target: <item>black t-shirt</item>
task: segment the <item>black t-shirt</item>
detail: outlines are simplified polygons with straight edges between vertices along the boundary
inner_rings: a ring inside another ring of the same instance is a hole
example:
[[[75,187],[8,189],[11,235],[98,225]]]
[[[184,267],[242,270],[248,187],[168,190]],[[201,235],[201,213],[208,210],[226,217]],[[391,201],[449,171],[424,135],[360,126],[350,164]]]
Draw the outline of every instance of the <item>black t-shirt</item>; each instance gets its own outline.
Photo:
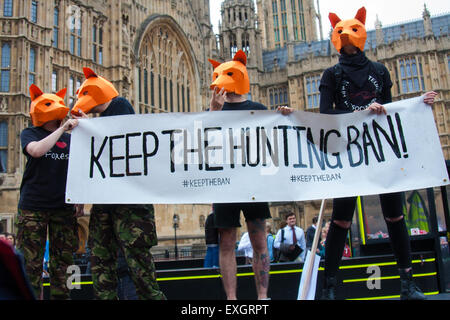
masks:
[[[329,68],[324,71],[320,84],[320,112],[329,114],[344,113],[349,113],[358,110],[364,110],[374,102],[384,104],[392,102],[391,90],[392,84],[388,70],[383,65],[384,71],[382,76],[376,71],[374,66],[371,63],[369,74],[364,84],[358,86],[347,76],[345,72],[342,72],[342,78],[339,85],[336,78],[334,67]]]
[[[33,158],[26,152],[26,147],[29,143],[42,140],[52,133],[40,127],[31,127],[23,130],[20,137],[21,139],[22,150],[27,159],[26,167],[24,172],[20,189],[20,193],[19,208],[25,210],[59,209],[72,206],[65,203],[65,195],[68,165],[70,142],[70,134],[64,133],[53,147],[43,156],[39,158]]]
[[[248,100],[247,101],[236,103],[231,103],[225,102],[222,109],[224,111],[233,111],[254,110],[267,110],[267,107],[259,103]]]
[[[99,115],[102,117],[109,116],[124,115],[131,114],[135,114],[135,112],[132,106],[128,100],[126,98],[122,97],[115,97],[117,98],[113,98],[110,104],[106,110]]]

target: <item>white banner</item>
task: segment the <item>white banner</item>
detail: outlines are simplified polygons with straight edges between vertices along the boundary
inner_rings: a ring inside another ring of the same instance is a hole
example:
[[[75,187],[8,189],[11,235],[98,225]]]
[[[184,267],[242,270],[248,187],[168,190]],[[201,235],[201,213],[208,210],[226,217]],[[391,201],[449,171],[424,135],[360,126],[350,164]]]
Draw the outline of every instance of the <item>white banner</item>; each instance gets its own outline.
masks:
[[[235,111],[133,115],[83,119],[72,134],[66,195],[68,203],[112,204],[125,203],[183,204],[198,203],[283,201],[299,201],[385,193],[448,185],[448,176],[431,107],[424,104],[420,97],[386,105],[388,115],[376,115],[366,111],[340,115],[326,115],[307,112],[295,112],[287,117],[273,111]]]

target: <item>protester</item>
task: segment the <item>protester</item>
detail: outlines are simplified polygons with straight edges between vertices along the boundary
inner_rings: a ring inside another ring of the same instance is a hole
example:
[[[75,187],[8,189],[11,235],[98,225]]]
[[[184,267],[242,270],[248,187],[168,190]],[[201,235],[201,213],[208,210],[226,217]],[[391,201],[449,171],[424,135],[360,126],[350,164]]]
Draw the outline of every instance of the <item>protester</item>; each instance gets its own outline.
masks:
[[[385,66],[380,63],[370,61],[363,52],[367,36],[365,28],[366,11],[364,7],[358,10],[356,18],[342,21],[335,13],[330,13],[329,17],[333,28],[332,43],[340,54],[339,63],[332,67],[325,70],[320,82],[320,112],[327,114],[339,114],[359,111],[381,115],[386,114],[386,110],[383,105],[392,102],[391,88],[392,84],[389,72]],[[397,259],[401,282],[401,299],[426,299],[423,294],[413,281],[412,274],[411,253],[410,242],[403,215],[401,193],[380,194],[380,199],[382,210],[387,226],[394,253]],[[337,283],[336,276],[344,249],[345,242],[351,223],[356,203],[356,197],[334,199],[333,204],[332,222],[330,226],[326,241],[325,258],[325,283],[323,293],[323,299],[335,299],[335,292]],[[427,92],[424,96],[424,102],[431,105],[434,101],[435,92]]]
[[[49,241],[47,240],[46,242],[44,254],[43,267],[43,276],[49,276],[49,265],[50,261],[49,254]]]
[[[30,284],[23,265],[23,257],[19,252],[15,251],[11,245],[3,238],[0,237],[0,300],[35,300],[33,290]],[[4,309],[1,315],[5,314]]]
[[[273,250],[274,262],[279,262],[281,255],[280,249],[273,246]],[[287,226],[286,220],[282,220],[279,222],[278,229],[279,230],[280,230],[286,227],[286,224]],[[275,236],[274,239],[275,241]]]
[[[268,253],[269,251],[270,262],[274,262],[274,254],[273,250],[274,238],[270,223],[266,223],[266,234]]]
[[[6,239],[9,244],[14,248],[15,248],[16,242],[16,238],[13,233],[9,233],[7,234],[6,235]]]
[[[215,226],[214,221],[214,214],[212,211],[208,216],[205,222],[205,239],[207,250],[204,261],[204,268],[210,268],[219,267],[219,239],[218,230]]]
[[[282,262],[294,261],[299,262],[303,262],[305,258],[306,252],[306,242],[304,232],[301,228],[296,226],[296,217],[294,212],[288,212],[285,216],[286,226],[278,231],[276,235],[274,243],[274,248],[280,249],[280,256],[279,261]]]
[[[66,132],[75,128],[78,124],[78,120],[72,119],[62,122],[69,110],[64,104],[65,89],[53,94],[43,93],[36,85],[31,85],[30,89],[31,99],[31,106],[30,113],[33,126],[23,130],[20,136],[22,146],[22,150],[26,157],[27,161],[20,189],[20,196],[18,208],[18,222],[17,247],[24,255],[26,270],[36,297],[40,297],[43,266],[44,245],[48,234],[50,245],[49,249],[52,260],[49,270],[51,278],[50,295],[51,299],[69,299],[69,290],[66,285],[68,276],[67,269],[73,262],[73,253],[77,245],[76,218],[80,211],[75,212],[74,206],[65,204],[65,192],[70,142],[70,135]]]
[[[312,220],[312,225],[307,229],[306,234],[306,248],[307,250],[311,250],[314,239],[315,233],[317,229],[317,226],[318,218],[316,215]]]
[[[321,231],[321,239],[318,245],[317,253],[322,259],[325,258],[325,244],[328,231],[328,229],[324,226]]]
[[[238,249],[237,247],[237,251],[243,251],[246,259],[246,264],[252,264],[253,256],[253,250],[252,245],[250,241],[249,233],[247,232],[245,232],[242,236],[239,242]]]
[[[155,224],[154,209],[152,204],[141,205],[137,204],[93,204],[91,211],[89,229],[89,246],[91,250],[91,269],[95,296],[99,299],[117,299],[117,272],[116,268],[118,256],[118,249],[122,250],[139,298],[149,300],[162,300],[166,299],[156,280],[156,272],[153,257],[150,251],[151,247],[157,244],[156,228]],[[87,118],[86,113],[97,114],[101,117],[126,115],[135,113],[129,101],[119,95],[112,83],[97,74],[89,68],[83,68],[86,79],[78,90],[78,99],[71,112],[74,118]]]
[[[267,299],[267,293],[269,281],[270,259],[268,255],[265,228],[265,220],[271,217],[268,202],[257,202],[253,203],[222,203],[213,204],[216,225],[219,229],[220,266],[224,288],[228,299],[236,300],[236,269],[235,246],[237,234],[236,230],[240,226],[240,215],[241,209],[245,217],[253,252],[252,266],[254,272],[258,299]],[[221,63],[211,60],[214,70],[211,87],[213,91],[210,103],[209,112],[241,110],[268,110],[265,106],[259,103],[247,100],[246,96],[250,89],[250,84],[246,67],[247,57],[243,51],[239,50],[235,55],[232,61]],[[285,108],[278,108],[278,111],[285,115],[291,113],[293,109]]]

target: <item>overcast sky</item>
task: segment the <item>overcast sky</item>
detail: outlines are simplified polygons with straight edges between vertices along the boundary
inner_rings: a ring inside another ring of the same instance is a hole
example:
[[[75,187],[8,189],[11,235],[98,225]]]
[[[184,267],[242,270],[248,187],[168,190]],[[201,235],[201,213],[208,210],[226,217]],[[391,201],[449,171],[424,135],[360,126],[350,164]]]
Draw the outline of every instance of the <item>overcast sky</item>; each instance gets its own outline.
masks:
[[[367,14],[366,25],[369,30],[374,29],[375,22],[377,14],[383,26],[386,26],[412,20],[421,19],[424,7],[424,3],[426,4],[431,16],[438,15],[446,13],[450,13],[450,0],[344,0],[340,1],[332,0],[319,0],[320,9],[322,20],[324,38],[328,38],[328,34],[331,27],[328,17],[328,12],[334,12],[342,19],[346,19],[354,17],[357,11],[360,7],[365,6],[367,10]],[[218,33],[218,22],[221,18],[220,10],[222,1],[218,0],[210,0],[211,19],[215,33]],[[317,4],[317,0],[313,1]]]

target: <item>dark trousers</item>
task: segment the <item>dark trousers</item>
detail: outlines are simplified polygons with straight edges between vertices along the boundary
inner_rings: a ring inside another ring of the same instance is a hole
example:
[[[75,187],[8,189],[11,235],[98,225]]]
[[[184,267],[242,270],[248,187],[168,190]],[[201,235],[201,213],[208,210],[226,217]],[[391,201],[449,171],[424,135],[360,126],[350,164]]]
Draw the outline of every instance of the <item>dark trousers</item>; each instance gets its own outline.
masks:
[[[390,240],[397,262],[398,268],[407,268],[411,266],[411,250],[409,237],[404,219],[395,222],[391,222],[386,219],[395,219],[403,216],[403,200],[402,193],[390,193],[388,194],[381,194],[379,197],[383,215],[385,219],[386,223]],[[336,275],[342,256],[348,231],[333,222],[336,221],[352,221],[353,216],[356,206],[357,197],[351,197],[347,198],[333,199],[333,205],[332,222],[327,235],[325,253],[325,277],[333,277]]]

